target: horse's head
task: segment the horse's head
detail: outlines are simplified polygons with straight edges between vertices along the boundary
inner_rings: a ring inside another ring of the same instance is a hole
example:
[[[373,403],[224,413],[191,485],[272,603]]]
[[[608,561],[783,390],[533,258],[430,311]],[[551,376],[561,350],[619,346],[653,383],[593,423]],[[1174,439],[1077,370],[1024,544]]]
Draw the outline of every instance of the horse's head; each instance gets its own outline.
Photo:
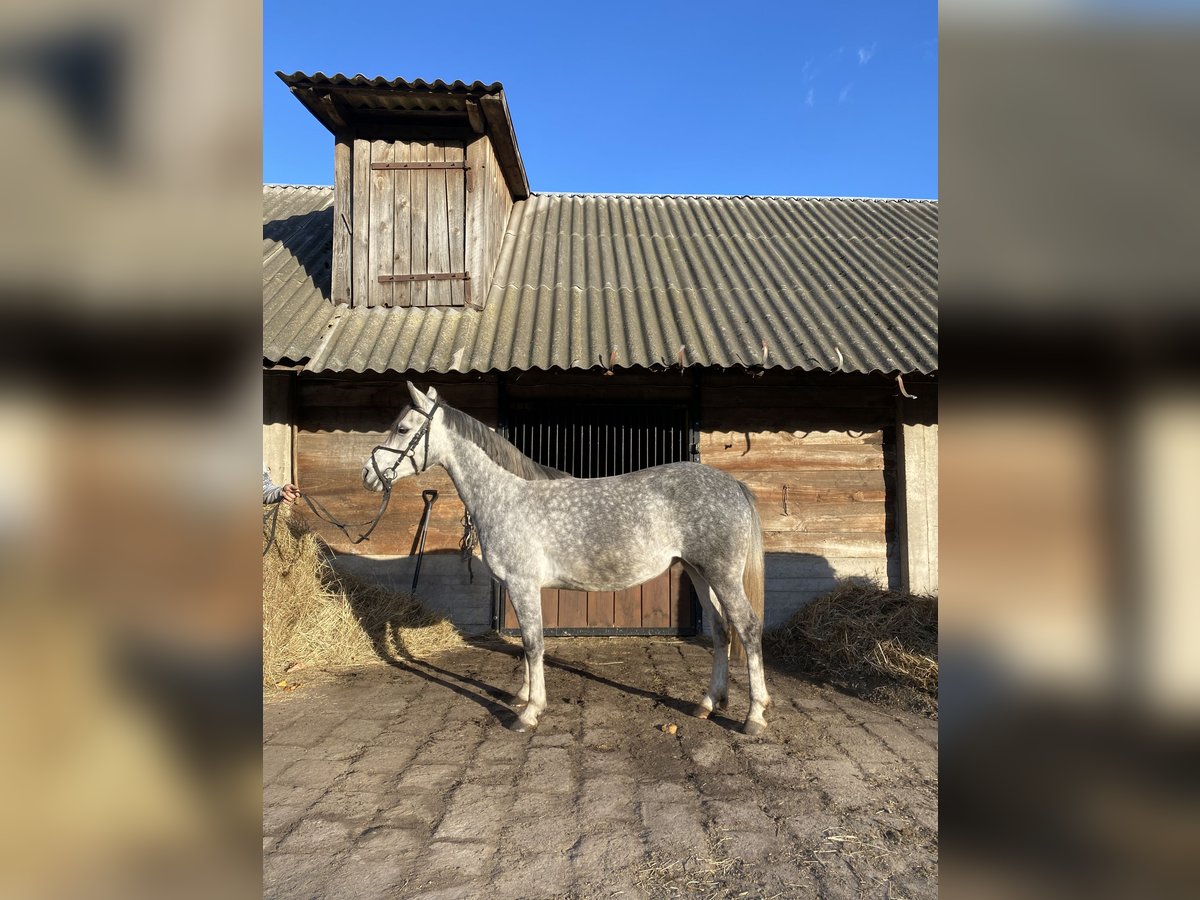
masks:
[[[441,404],[440,399],[432,386],[425,395],[409,382],[407,387],[411,397],[411,404],[405,407],[392,425],[384,441],[374,448],[363,469],[363,483],[368,490],[381,491],[398,479],[418,474],[435,461],[430,454],[430,431]]]

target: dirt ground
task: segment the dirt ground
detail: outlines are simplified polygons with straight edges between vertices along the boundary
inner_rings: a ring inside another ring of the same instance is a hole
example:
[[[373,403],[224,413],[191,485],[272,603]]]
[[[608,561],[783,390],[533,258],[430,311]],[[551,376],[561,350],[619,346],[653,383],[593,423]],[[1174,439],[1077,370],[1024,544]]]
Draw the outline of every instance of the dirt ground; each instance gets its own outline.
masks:
[[[702,642],[651,638],[547,639],[547,709],[535,734],[517,734],[505,727],[515,717],[505,701],[521,683],[519,648],[495,639],[443,655],[431,663],[370,666],[299,687],[264,708],[264,896],[272,898],[512,898],[821,897],[915,898],[937,896],[937,723],[914,713],[876,706],[775,667],[766,672],[773,701],[766,735],[751,739],[736,731],[748,705],[744,671],[732,680],[730,709],[705,722],[686,715],[707,685],[712,653]]]

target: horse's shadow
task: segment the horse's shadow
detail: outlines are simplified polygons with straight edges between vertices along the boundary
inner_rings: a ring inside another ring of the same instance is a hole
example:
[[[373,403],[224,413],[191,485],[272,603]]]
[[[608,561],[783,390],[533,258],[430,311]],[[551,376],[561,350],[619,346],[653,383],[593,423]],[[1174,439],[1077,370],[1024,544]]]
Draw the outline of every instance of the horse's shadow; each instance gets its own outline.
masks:
[[[518,715],[516,694],[466,673],[448,669],[423,659],[409,658],[398,655],[392,648],[404,646],[398,627],[388,622],[368,628],[364,621],[363,627],[380,659],[395,668],[447,689],[479,705],[506,727],[513,728]],[[624,683],[591,671],[576,664],[548,654],[544,658],[545,666],[584,678],[621,692],[646,698],[682,716],[691,717],[696,704],[667,694]],[[494,638],[468,640],[469,647],[500,654],[519,663],[524,653],[520,648]],[[740,730],[740,724],[715,711],[707,720],[732,732]]]
[[[514,710],[517,701],[515,694],[466,674],[449,670],[425,660],[385,660],[396,667],[447,688],[480,704],[508,727],[513,726],[517,714]],[[544,658],[545,666],[578,676],[623,693],[643,697],[684,717],[692,717],[696,702],[622,682],[591,671],[575,663],[547,654]],[[493,638],[472,640],[468,642],[473,648],[498,653],[519,663],[524,652],[519,648]],[[715,710],[709,717],[709,721],[727,730],[740,732],[741,724]]]

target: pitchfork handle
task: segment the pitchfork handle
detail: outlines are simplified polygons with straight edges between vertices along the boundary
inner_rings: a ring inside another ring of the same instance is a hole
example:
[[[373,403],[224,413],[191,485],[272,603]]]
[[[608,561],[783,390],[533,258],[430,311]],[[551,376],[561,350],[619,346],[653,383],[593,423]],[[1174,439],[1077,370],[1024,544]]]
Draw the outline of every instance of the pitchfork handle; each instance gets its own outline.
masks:
[[[438,490],[428,489],[421,492],[425,505],[419,528],[418,556],[415,568],[411,591],[415,593],[417,587],[423,556],[428,525],[432,506],[438,497]]]

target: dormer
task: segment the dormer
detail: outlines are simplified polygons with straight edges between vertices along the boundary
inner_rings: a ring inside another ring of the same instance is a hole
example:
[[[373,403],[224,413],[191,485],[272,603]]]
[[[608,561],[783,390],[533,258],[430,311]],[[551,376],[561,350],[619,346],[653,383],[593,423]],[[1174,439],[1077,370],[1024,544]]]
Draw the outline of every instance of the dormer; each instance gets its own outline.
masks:
[[[492,275],[512,202],[529,197],[529,188],[502,85],[391,80],[276,72],[294,95],[335,137],[332,301],[354,307],[481,307]]]

